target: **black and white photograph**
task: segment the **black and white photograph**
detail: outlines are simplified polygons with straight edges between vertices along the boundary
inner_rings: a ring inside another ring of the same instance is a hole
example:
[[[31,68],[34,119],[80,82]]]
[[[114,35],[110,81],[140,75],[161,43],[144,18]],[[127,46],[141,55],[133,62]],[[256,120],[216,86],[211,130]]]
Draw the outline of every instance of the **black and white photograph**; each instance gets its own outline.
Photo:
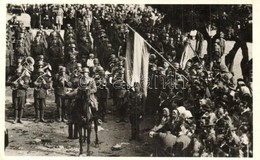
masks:
[[[256,151],[253,143],[255,139],[253,117],[259,116],[253,110],[253,45],[253,4],[159,4],[129,4],[119,3],[115,4],[97,3],[74,3],[70,0],[65,3],[28,3],[6,3],[4,21],[6,25],[4,32],[5,37],[6,51],[3,69],[5,73],[4,100],[3,112],[4,152],[5,157],[17,156],[94,157],[227,157],[254,158]]]

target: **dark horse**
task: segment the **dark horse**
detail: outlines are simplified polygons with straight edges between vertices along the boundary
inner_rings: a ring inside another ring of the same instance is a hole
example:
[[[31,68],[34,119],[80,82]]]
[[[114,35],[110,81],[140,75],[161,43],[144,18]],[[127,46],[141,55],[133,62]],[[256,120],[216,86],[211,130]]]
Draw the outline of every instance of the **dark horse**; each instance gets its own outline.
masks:
[[[71,119],[73,124],[74,122],[76,131],[79,135],[80,151],[80,153],[78,154],[82,155],[83,153],[83,140],[85,143],[86,137],[87,139],[87,154],[89,157],[90,153],[89,149],[90,141],[92,126],[92,122],[94,122],[94,127],[96,135],[96,138],[95,143],[97,147],[99,143],[97,131],[98,131],[98,124],[97,120],[96,111],[91,109],[90,98],[90,94],[89,90],[84,90],[86,91],[80,91],[80,94],[76,97],[75,102],[72,108],[71,115]],[[82,141],[83,132],[84,131],[84,138]],[[86,130],[87,132],[87,138],[86,135]]]

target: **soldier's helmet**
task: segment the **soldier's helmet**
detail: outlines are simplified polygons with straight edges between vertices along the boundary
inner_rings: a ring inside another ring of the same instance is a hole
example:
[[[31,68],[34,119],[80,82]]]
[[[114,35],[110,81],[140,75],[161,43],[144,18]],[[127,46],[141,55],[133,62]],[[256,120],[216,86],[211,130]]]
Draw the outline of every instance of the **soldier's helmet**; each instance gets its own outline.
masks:
[[[77,67],[79,68],[83,66],[82,65],[81,63],[77,63]]]
[[[44,57],[43,55],[38,55],[37,58],[37,60],[41,60],[45,58]]]
[[[89,68],[85,67],[82,69],[83,74],[84,73],[89,73]]]
[[[62,66],[59,66],[59,71],[62,72],[66,72],[66,68]]]

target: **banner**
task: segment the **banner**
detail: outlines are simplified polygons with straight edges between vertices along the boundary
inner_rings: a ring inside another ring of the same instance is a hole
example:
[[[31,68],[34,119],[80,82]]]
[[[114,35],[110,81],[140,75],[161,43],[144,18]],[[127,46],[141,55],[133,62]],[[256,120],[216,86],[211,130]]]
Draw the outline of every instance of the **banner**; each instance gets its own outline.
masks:
[[[147,93],[148,77],[149,57],[150,55],[148,51],[149,47],[146,43],[144,39],[136,32],[131,29],[130,28],[129,33],[127,38],[126,55],[125,67],[126,73],[126,80],[128,84],[132,87],[133,87],[135,82],[139,82],[141,86],[141,90],[145,95],[146,97]]]

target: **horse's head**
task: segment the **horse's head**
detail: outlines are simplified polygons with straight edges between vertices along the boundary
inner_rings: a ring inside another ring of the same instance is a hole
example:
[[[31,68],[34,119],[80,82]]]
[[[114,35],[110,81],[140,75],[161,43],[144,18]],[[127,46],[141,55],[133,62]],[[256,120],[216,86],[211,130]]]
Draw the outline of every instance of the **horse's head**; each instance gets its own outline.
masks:
[[[90,90],[88,89],[83,89],[85,90],[81,90],[78,92],[80,99],[88,101],[86,100],[89,100],[90,94]]]

